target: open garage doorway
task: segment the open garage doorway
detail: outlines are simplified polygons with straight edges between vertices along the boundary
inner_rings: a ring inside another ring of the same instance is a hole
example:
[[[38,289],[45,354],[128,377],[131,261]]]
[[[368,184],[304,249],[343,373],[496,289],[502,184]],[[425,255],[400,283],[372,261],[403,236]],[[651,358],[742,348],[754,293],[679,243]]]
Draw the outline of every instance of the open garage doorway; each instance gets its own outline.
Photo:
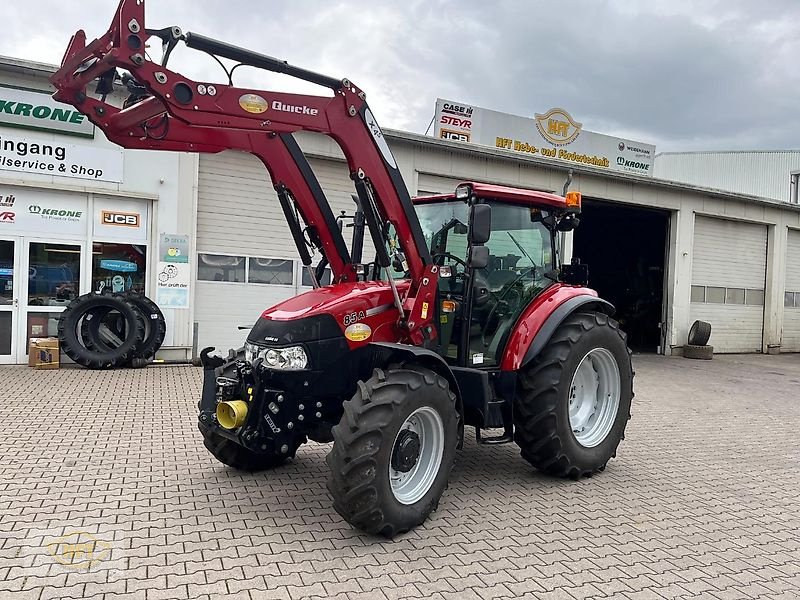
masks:
[[[589,266],[589,286],[596,290],[600,296],[614,304],[617,310],[615,317],[622,325],[628,336],[628,344],[634,352],[663,352],[661,325],[664,313],[664,287],[670,212],[588,199],[584,199],[580,224],[573,235],[573,255]]]

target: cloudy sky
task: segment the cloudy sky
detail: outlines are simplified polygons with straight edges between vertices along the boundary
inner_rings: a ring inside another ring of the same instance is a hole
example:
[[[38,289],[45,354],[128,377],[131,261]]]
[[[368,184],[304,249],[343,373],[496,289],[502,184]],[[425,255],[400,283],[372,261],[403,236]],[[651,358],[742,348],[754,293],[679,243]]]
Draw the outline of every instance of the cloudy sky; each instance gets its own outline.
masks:
[[[147,0],[147,27],[173,25],[244,46],[335,77],[348,77],[366,91],[371,107],[383,126],[424,133],[432,117],[437,96],[527,117],[555,106],[566,108],[585,129],[656,144],[657,151],[800,148],[800,67],[800,2],[793,0],[657,0],[463,1],[427,0],[386,1],[284,0],[260,2],[236,0]],[[71,32],[84,27],[90,39],[104,33],[116,7],[116,0],[3,2],[4,32],[0,40],[0,54],[58,63]],[[269,89],[319,94],[325,91],[281,76],[242,69],[235,83]],[[210,59],[184,48],[169,66],[199,79],[215,78],[221,71]]]

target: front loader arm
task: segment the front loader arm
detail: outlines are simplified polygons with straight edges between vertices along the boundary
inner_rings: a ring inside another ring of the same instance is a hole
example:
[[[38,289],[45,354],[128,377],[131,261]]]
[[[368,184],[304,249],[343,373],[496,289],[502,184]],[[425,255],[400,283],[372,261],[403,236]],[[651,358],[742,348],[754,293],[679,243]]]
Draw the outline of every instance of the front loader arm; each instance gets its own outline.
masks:
[[[336,281],[355,281],[355,269],[324,195],[291,134],[302,130],[326,134],[340,144],[362,203],[373,203],[380,232],[390,222],[395,228],[411,277],[411,285],[403,303],[402,321],[416,342],[433,332],[429,325],[434,311],[427,308],[436,291],[436,272],[399,169],[366,102],[364,93],[348,80],[338,80],[289,65],[282,61],[191,33],[184,34],[176,27],[156,31],[145,29],[144,0],[121,0],[108,33],[88,44],[83,30],[72,37],[60,68],[50,79],[56,89],[54,97],[79,109],[114,142],[126,148],[213,153],[234,149],[254,154],[265,164],[277,190],[287,190],[307,226],[312,229],[329,261]],[[153,35],[160,37],[171,50],[178,42],[213,55],[310,81],[334,90],[331,97],[261,91],[224,84],[193,81],[146,57],[145,44]],[[113,77],[117,68],[128,72],[150,96],[121,109],[101,99],[89,97],[85,89],[96,79]]]

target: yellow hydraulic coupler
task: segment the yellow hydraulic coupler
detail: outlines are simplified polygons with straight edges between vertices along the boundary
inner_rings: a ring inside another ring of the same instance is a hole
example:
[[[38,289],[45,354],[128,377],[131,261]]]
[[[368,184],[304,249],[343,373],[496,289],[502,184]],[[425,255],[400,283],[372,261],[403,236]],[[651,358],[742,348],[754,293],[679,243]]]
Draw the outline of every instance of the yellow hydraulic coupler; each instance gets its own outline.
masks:
[[[247,402],[240,400],[218,402],[216,409],[216,414],[217,420],[220,426],[226,429],[231,430],[237,429],[243,425],[247,416],[248,407]]]

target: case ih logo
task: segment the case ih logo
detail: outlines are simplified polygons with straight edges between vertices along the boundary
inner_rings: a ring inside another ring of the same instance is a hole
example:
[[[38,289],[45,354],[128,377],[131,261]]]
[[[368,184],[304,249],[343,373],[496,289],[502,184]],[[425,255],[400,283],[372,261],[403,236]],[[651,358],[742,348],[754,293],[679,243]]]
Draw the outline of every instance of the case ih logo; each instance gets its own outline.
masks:
[[[134,227],[139,227],[140,223],[140,215],[137,213],[130,213],[110,211],[106,211],[102,211],[101,220],[102,224],[107,225]]]
[[[442,113],[448,114],[463,118],[471,118],[473,113],[473,107],[469,106],[465,106],[454,104],[448,103],[444,103],[442,109]]]
[[[12,194],[5,196],[0,196],[0,208],[9,208],[14,206],[15,200],[15,196]]]
[[[15,212],[5,211],[0,213],[0,223],[15,223]]]

